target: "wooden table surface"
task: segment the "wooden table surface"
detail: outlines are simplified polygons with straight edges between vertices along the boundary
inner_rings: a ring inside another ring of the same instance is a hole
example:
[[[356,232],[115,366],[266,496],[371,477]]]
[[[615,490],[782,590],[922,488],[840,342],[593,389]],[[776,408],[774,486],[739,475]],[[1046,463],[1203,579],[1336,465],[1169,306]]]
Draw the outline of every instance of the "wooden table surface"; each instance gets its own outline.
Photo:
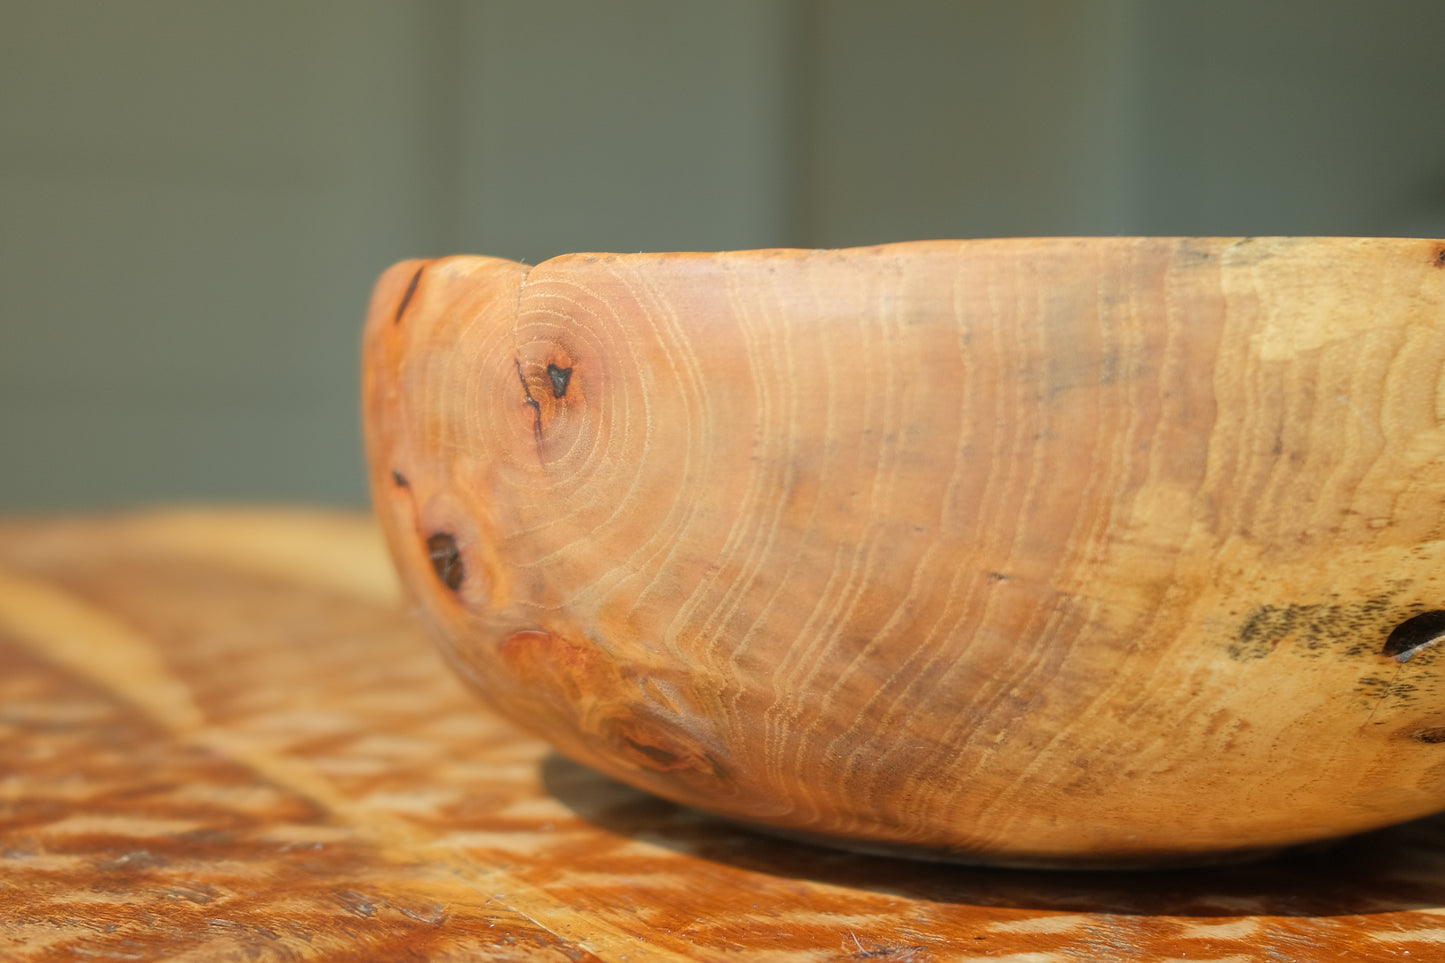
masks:
[[[402,607],[377,532],[359,516],[297,511],[175,511],[101,519],[0,522],[0,960],[900,960],[1445,960],[1445,818],[1424,821],[1242,868],[1127,874],[991,871],[846,854],[772,839],[644,795],[573,764],[490,713],[459,686]]]

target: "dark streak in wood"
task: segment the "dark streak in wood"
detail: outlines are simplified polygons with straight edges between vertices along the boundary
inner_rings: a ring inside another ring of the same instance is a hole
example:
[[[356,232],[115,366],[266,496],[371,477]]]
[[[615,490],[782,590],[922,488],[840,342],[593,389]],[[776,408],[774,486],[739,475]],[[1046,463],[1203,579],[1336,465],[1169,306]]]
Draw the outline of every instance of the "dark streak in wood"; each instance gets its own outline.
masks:
[[[400,322],[416,291],[425,268],[424,266],[418,268],[412,277],[404,293],[396,310],[393,323]]]

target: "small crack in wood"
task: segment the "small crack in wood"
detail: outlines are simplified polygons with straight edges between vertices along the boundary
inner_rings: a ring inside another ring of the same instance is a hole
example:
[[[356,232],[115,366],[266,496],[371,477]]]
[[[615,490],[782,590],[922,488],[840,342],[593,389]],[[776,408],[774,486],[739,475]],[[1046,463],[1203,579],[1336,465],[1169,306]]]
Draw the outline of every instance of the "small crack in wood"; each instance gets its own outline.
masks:
[[[519,359],[514,358],[518,377],[524,392],[526,403],[534,409],[534,437],[539,447],[539,453],[542,440],[542,413],[540,404],[532,395],[527,381],[522,371]]]

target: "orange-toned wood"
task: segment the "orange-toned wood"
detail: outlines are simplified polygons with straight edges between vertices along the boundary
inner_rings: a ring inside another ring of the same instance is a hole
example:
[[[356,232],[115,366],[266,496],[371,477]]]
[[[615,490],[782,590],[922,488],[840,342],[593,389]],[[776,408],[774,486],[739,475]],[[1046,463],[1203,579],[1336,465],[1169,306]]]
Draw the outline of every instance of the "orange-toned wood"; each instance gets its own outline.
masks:
[[[564,759],[479,706],[446,669],[390,591],[379,535],[361,519],[304,513],[192,513],[0,525],[0,960],[101,960],[850,960],[1361,960],[1438,959],[1445,951],[1445,821],[1438,817],[1253,866],[1166,873],[1063,873],[987,870],[857,855],[771,839],[621,785]]]
[[[1445,242],[1395,239],[1057,239],[918,243],[846,251],[567,256],[535,266],[471,257],[399,264],[377,286],[366,341],[366,414],[375,499],[406,585],[458,669],[496,706],[576,758],[674,800],[810,837],[1007,863],[1104,865],[1220,858],[1363,830],[1445,809],[1445,688],[1434,643],[1445,617]]]

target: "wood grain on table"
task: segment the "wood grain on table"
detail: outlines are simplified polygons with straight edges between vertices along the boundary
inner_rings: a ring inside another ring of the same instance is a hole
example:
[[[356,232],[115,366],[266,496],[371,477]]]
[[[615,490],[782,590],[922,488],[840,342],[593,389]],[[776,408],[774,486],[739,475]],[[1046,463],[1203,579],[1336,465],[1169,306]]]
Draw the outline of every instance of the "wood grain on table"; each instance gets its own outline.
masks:
[[[1250,866],[1160,873],[1053,873],[975,869],[841,853],[773,839],[647,796],[576,765],[493,715],[458,685],[402,606],[378,534],[362,517],[311,511],[190,511],[0,524],[0,959],[9,960],[669,960],[1445,960],[1445,819],[1430,819]]]

